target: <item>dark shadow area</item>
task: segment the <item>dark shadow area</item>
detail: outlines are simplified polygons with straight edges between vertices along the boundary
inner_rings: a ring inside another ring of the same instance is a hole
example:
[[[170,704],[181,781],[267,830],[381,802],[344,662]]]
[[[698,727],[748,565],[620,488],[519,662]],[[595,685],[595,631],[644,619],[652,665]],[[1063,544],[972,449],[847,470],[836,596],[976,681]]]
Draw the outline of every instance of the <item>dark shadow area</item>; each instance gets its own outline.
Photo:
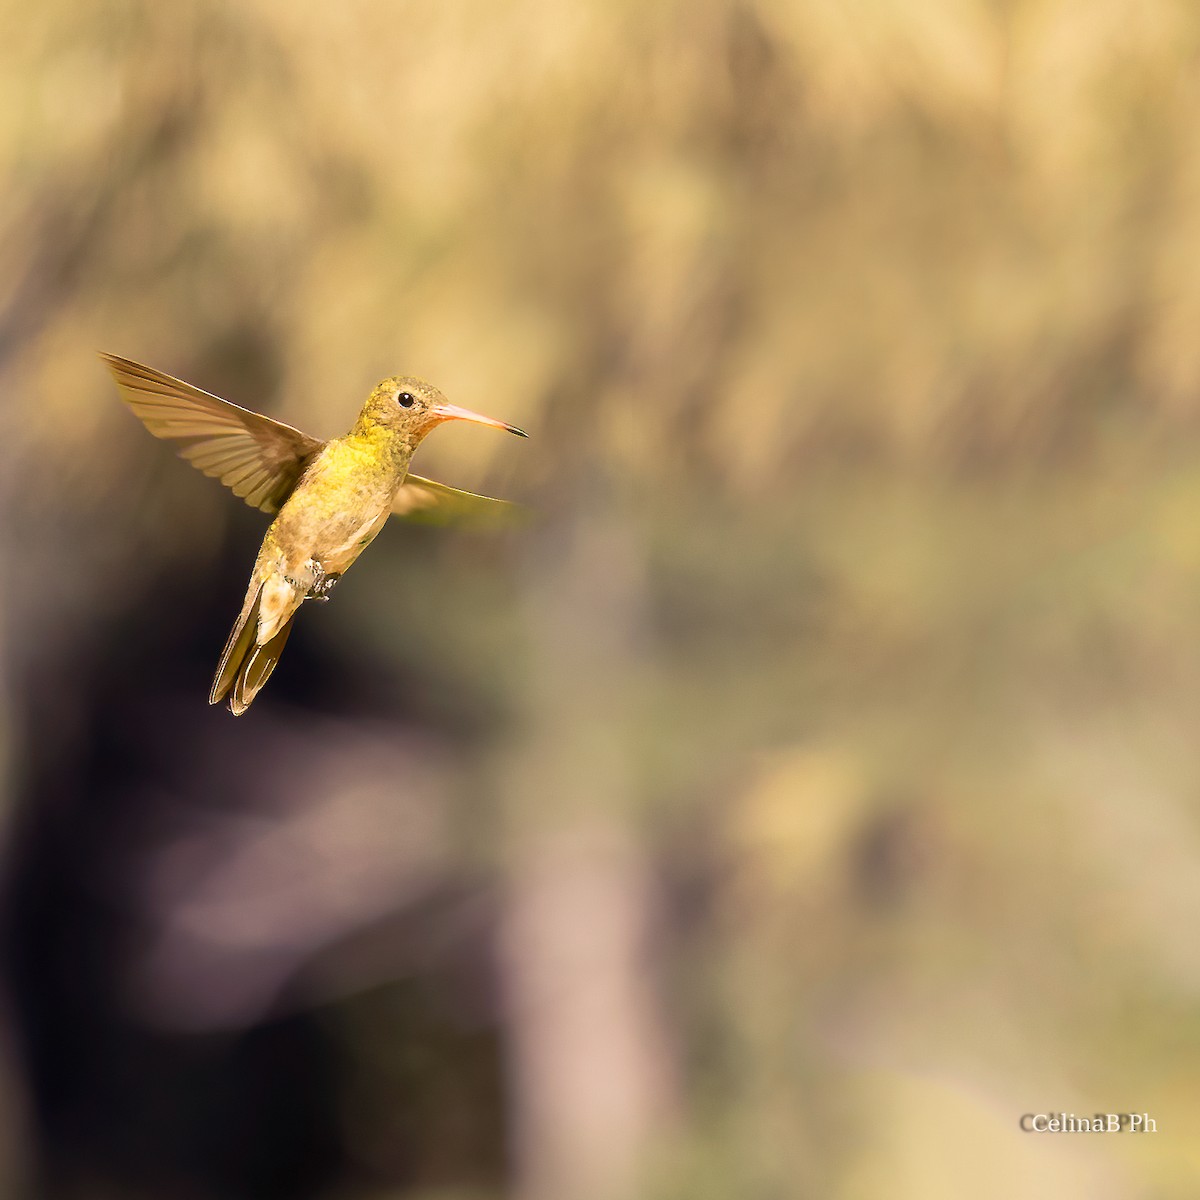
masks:
[[[332,1181],[364,1175],[385,1183],[498,1181],[505,1170],[500,1106],[499,1045],[492,1012],[455,1025],[455,988],[486,968],[487,940],[454,931],[425,969],[392,965],[409,977],[326,1002],[311,1001],[293,982],[324,956],[367,962],[366,976],[387,976],[392,948],[439,927],[436,911],[378,917],[297,951],[272,1003],[251,1024],[212,1031],[175,1031],[150,1021],[136,994],[139,967],[154,937],[145,899],[133,885],[170,838],[179,808],[220,818],[254,813],[277,774],[271,755],[297,752],[249,722],[204,705],[202,686],[224,634],[229,604],[192,579],[158,580],[90,646],[74,647],[69,661],[37,664],[37,686],[27,689],[25,772],[17,798],[4,900],[3,948],[16,1044],[32,1107],[30,1158],[39,1200],[71,1200],[104,1193],[203,1200],[299,1200],[320,1194]],[[272,683],[273,695],[303,724],[303,697],[320,697],[327,720],[341,693],[338,665],[321,660],[301,632]],[[360,1061],[354,1030],[360,1022],[385,1031],[388,1069]],[[369,1114],[348,1123],[365,1087],[372,1091]],[[231,560],[247,550],[240,528],[227,548]],[[324,747],[313,737],[303,750],[317,764]],[[68,672],[71,710],[62,710]]]

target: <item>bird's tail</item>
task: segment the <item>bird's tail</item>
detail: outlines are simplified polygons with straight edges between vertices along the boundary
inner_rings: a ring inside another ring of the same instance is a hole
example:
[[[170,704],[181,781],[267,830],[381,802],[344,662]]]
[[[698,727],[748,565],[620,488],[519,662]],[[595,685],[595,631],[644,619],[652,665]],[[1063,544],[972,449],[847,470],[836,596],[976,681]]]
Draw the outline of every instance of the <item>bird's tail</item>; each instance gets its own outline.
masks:
[[[222,654],[210,693],[209,702],[215,704],[228,697],[230,710],[235,716],[244,713],[269,677],[279,659],[290,633],[294,613],[289,616],[266,643],[258,644],[257,637],[263,584],[260,582],[245,605],[229,636]]]

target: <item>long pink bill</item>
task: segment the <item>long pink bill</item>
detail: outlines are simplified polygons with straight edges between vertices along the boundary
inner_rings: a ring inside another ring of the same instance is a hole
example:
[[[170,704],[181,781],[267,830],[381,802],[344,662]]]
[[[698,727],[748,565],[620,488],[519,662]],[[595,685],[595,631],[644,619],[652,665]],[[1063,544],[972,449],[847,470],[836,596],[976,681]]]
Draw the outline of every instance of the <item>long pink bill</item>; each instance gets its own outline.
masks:
[[[441,404],[434,411],[441,420],[465,420],[501,429],[518,436],[529,437],[524,431],[508,423],[482,415],[457,405],[451,404]]]

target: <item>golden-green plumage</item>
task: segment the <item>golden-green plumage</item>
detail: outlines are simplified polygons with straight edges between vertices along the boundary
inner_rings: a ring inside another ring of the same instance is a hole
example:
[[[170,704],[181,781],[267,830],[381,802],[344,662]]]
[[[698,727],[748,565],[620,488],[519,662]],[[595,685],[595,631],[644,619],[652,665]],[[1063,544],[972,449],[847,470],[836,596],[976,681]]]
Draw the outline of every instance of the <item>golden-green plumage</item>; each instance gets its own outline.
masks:
[[[329,588],[345,573],[392,515],[421,519],[455,519],[505,506],[502,502],[454,489],[407,472],[413,453],[430,430],[446,420],[463,419],[491,425],[525,436],[519,429],[449,404],[437,389],[413,377],[391,377],[374,388],[348,435],[322,443],[295,429],[229,403],[149,367],[115,356],[103,355],[126,402],[156,436],[176,441],[183,455],[252,504],[277,515],[264,536],[241,612],[223,651],[210,694],[210,704],[227,698],[234,715],[244,712],[273,671],[288,636],[295,613],[306,599],[326,599]]]

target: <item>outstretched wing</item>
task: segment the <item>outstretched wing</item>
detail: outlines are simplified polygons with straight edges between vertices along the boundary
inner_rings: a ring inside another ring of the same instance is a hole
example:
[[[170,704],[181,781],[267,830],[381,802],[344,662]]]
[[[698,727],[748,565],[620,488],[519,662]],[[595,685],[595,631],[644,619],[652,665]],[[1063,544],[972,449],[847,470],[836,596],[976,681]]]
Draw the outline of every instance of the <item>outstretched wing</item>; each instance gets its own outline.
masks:
[[[276,513],[293,489],[306,463],[324,444],[291,427],[239,407],[152,368],[115,355],[101,354],[126,402],[154,436],[176,442],[180,454],[205,474],[218,479],[248,503],[268,513]]]
[[[391,510],[393,515],[417,522],[441,524],[463,521],[471,523],[490,523],[510,521],[518,517],[523,510],[519,505],[459,489],[410,473],[396,493]]]

